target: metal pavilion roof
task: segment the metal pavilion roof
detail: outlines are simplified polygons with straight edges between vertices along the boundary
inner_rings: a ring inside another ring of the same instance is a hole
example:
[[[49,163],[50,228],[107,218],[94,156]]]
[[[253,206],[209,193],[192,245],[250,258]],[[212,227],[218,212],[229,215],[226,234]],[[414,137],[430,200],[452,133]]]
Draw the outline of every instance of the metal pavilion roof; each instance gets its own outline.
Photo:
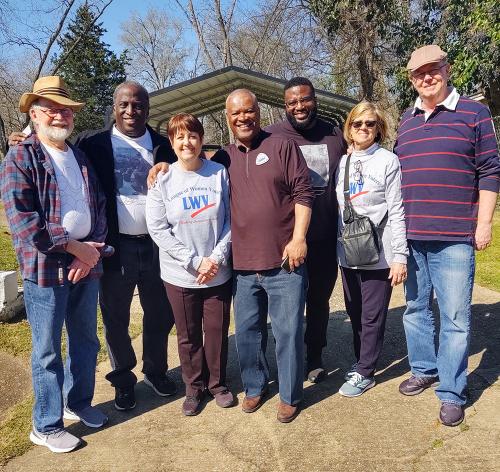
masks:
[[[227,95],[232,91],[238,88],[247,88],[256,94],[259,102],[278,107],[283,107],[283,91],[286,80],[281,79],[238,67],[230,66],[171,86],[158,91],[150,93],[150,109],[149,124],[158,131],[164,131],[164,123],[172,116],[180,112],[185,112],[200,116],[223,109]],[[316,89],[316,95],[318,99],[318,114],[324,118],[342,122],[349,110],[358,102],[350,98],[322,90]]]

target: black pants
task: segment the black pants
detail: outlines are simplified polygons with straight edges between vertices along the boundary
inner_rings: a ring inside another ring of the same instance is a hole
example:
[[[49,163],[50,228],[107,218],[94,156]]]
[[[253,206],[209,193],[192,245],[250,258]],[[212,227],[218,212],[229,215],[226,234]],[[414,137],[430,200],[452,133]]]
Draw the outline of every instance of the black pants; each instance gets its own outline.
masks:
[[[128,331],[130,319],[130,308],[134,290],[137,285],[143,314],[143,372],[148,376],[165,374],[168,368],[167,361],[167,347],[168,335],[174,323],[172,311],[161,279],[158,258],[154,256],[153,243],[149,237],[141,239],[120,238],[120,254],[123,271],[106,271],[101,278],[99,297],[105,331],[107,345],[113,370],[105,376],[113,386],[121,388],[132,386],[138,381],[132,370],[137,362]]]
[[[336,241],[334,239],[325,241],[308,243],[307,268],[309,279],[309,286],[306,301],[306,320],[305,343],[307,347],[307,359],[310,364],[320,360],[322,350],[327,344],[327,339],[326,335],[330,311],[329,302],[337,277],[338,270],[336,250]]]
[[[206,387],[213,394],[226,390],[226,368],[228,352],[228,331],[230,320],[230,308],[232,293],[232,279],[221,285],[203,288],[185,288],[173,285],[165,282],[165,287],[173,309],[177,333],[178,346],[183,380],[186,386],[186,395],[198,396]]]
[[[374,374],[377,362],[382,348],[388,307],[392,292],[391,282],[388,277],[390,269],[370,270],[358,270],[341,267],[345,303],[347,312],[350,317],[353,335],[354,352],[358,363],[357,372],[366,377],[370,377]]]

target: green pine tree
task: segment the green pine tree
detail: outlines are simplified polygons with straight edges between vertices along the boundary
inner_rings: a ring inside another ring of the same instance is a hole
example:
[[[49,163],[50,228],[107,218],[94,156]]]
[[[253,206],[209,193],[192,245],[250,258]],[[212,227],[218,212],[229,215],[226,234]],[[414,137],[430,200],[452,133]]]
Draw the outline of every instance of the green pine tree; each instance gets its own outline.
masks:
[[[102,35],[106,32],[101,23],[92,24],[96,17],[86,2],[77,11],[75,19],[69,24],[68,31],[59,39],[58,44],[60,48],[59,54],[53,58],[53,62],[56,66],[74,46],[74,48],[60,66],[57,73],[63,77],[71,91],[71,97],[76,100],[86,102],[85,107],[76,114],[75,125],[75,133],[85,130],[101,128],[105,125],[105,121],[113,102],[112,97],[114,88],[126,79],[125,68],[128,61],[124,52],[118,58],[101,39]]]

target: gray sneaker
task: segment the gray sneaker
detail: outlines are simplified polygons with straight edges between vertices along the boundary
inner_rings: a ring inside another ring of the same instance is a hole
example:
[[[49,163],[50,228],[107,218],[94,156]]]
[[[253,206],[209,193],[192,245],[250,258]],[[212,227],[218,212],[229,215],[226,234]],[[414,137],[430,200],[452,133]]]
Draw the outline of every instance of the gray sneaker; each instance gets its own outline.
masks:
[[[354,373],[347,382],[344,383],[339,390],[339,394],[346,397],[355,397],[359,396],[369,389],[375,386],[376,383],[373,377],[365,377],[357,372]]]
[[[73,420],[80,421],[89,427],[96,428],[101,427],[108,422],[108,417],[97,408],[92,406],[89,406],[81,410],[70,410],[67,406],[64,410],[63,418],[69,420]]]
[[[346,373],[344,377],[344,380],[348,381],[353,375],[353,374],[357,372],[356,368],[357,369],[358,364],[357,362],[353,364]]]
[[[81,443],[80,439],[65,430],[61,430],[50,434],[41,433],[33,429],[31,432],[29,437],[32,443],[38,445],[47,447],[50,450],[55,453],[64,453],[69,452],[78,447]]]
[[[437,385],[438,381],[438,376],[424,376],[426,377],[410,375],[412,376],[400,384],[399,388],[399,392],[404,395],[413,396],[422,393],[426,389],[432,386]]]

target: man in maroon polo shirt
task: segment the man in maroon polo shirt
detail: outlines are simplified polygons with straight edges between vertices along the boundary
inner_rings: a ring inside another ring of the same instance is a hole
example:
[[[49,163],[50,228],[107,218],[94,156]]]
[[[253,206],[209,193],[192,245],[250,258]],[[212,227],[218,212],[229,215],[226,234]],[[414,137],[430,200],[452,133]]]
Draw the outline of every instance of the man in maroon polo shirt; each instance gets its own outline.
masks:
[[[307,252],[306,238],[314,196],[306,163],[295,141],[262,131],[260,127],[260,111],[255,95],[246,89],[231,92],[226,101],[226,112],[229,125],[236,139],[235,143],[216,153],[213,159],[225,165],[229,170],[231,191],[231,217],[234,281],[234,306],[236,329],[236,341],[245,396],[242,406],[244,412],[251,413],[258,409],[268,388],[269,370],[265,354],[267,339],[266,319],[269,312],[275,341],[280,395],[277,417],[280,422],[290,422],[297,416],[303,392],[303,347],[302,328],[307,282],[307,277],[304,263]]]

